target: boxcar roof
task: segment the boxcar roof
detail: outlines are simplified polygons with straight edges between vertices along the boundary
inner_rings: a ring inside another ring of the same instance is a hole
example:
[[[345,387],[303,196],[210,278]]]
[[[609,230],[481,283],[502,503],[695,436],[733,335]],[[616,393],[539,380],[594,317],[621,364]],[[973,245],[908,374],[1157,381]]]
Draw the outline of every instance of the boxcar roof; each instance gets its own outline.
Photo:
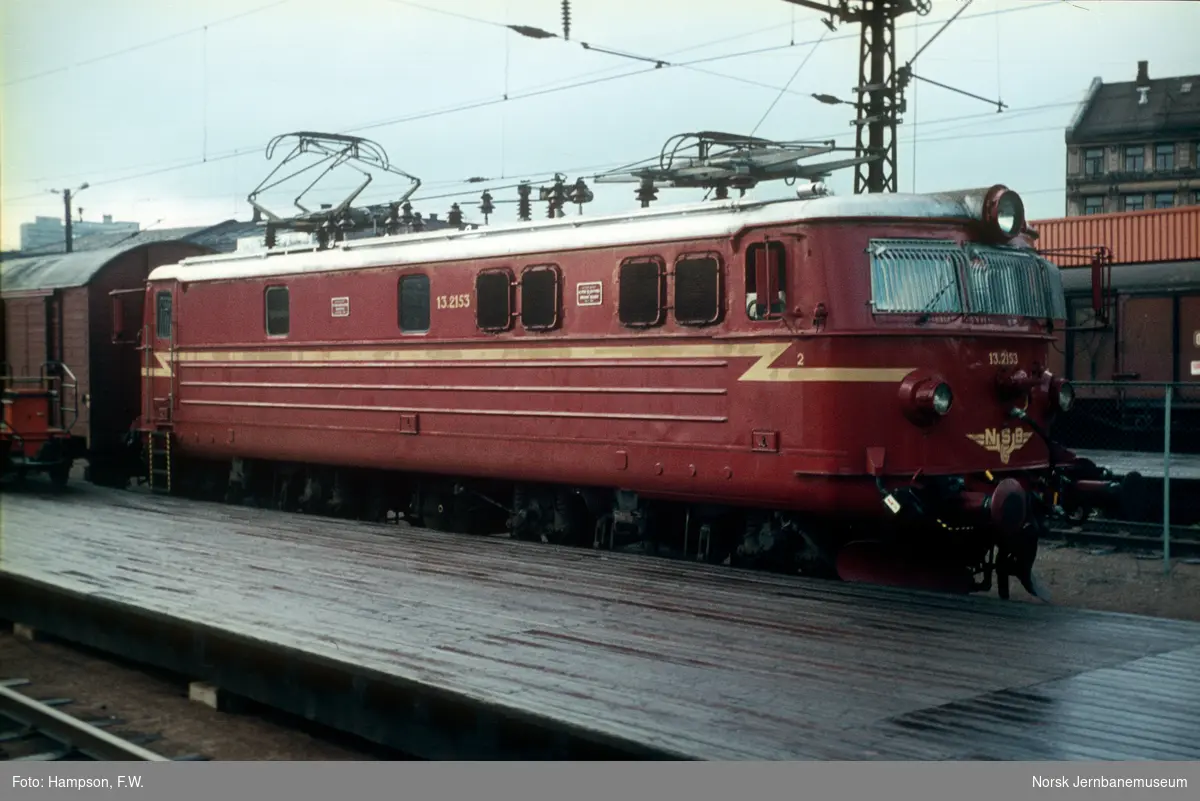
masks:
[[[494,226],[477,229],[407,234],[341,242],[321,251],[312,246],[283,248],[249,253],[191,257],[177,264],[160,266],[151,273],[150,280],[210,281],[465,260],[525,256],[569,250],[643,244],[729,236],[748,226],[804,220],[862,218],[979,219],[982,198],[987,189],[935,194],[876,194],[767,201],[734,200],[665,207],[590,218],[578,217]]]
[[[87,286],[103,267],[124,254],[151,245],[170,244],[164,240],[150,243],[138,242],[98,249],[11,259],[0,262],[0,294],[43,291]]]

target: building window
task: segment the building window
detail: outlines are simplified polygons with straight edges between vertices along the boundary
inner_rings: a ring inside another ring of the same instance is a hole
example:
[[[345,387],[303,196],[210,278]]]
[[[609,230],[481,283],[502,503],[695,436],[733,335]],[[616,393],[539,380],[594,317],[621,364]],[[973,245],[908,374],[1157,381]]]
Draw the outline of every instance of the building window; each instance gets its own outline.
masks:
[[[1144,209],[1145,196],[1138,194],[1132,195],[1124,195],[1122,198],[1122,210],[1128,212],[1133,211],[1140,211]]]
[[[1155,171],[1170,171],[1174,169],[1175,165],[1175,148],[1173,144],[1158,144],[1155,149]]]
[[[746,281],[747,314],[753,320],[762,320],[777,317],[782,314],[786,307],[786,275],[784,246],[779,241],[753,243],[747,248],[745,277]],[[760,288],[758,284],[761,277],[768,285]]]
[[[524,328],[535,330],[549,330],[558,326],[561,303],[560,288],[561,284],[559,268],[553,265],[540,265],[526,268],[523,272],[521,283],[521,320]]]
[[[267,288],[265,295],[265,328],[268,336],[285,336],[289,333],[290,323],[289,289],[284,286],[273,286]]]
[[[662,322],[665,274],[664,262],[655,257],[634,257],[621,264],[619,269],[618,314],[620,321],[627,326],[653,326]]]
[[[1103,196],[1088,196],[1084,198],[1084,215],[1091,215],[1103,213],[1104,207],[1104,200]]]
[[[156,337],[160,339],[169,339],[171,335],[172,315],[172,294],[168,291],[157,292],[156,299]]]
[[[1159,192],[1154,194],[1154,209],[1173,208],[1175,204],[1175,196],[1173,192]]]
[[[403,332],[428,332],[430,325],[430,278],[423,274],[411,274],[400,277],[398,288],[398,320],[400,328]]]
[[[1145,148],[1139,145],[1137,146],[1126,146],[1124,150],[1124,172],[1139,173],[1144,171]]]
[[[1196,190],[1198,191],[1193,191],[1192,196],[1192,205],[1200,205],[1200,190]]]
[[[483,270],[476,276],[476,311],[477,325],[481,330],[495,332],[507,331],[511,327],[513,318],[512,310],[513,304],[513,276],[511,271],[505,268]]]
[[[1084,157],[1084,174],[1087,176],[1097,176],[1103,173],[1104,150],[1100,148],[1085,150]]]

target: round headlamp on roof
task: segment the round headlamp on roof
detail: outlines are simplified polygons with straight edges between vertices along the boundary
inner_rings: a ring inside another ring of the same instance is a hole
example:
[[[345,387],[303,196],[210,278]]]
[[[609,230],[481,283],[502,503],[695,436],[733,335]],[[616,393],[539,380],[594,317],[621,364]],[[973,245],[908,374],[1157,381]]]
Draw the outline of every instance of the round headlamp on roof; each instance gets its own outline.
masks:
[[[1024,205],[1019,195],[1003,185],[994,185],[985,195],[983,206],[983,220],[1001,236],[1009,240],[1021,233],[1026,223]]]

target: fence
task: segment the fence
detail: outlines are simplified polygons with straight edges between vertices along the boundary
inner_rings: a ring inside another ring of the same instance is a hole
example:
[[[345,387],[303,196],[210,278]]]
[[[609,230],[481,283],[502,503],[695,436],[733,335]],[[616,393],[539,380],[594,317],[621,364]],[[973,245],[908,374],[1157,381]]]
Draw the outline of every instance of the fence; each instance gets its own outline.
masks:
[[[1170,570],[1173,538],[1179,552],[1200,551],[1200,434],[1200,384],[1136,382],[1072,382],[1077,394],[1073,408],[1054,422],[1052,436],[1063,445],[1120,476],[1136,471],[1142,475],[1150,495],[1138,520],[1086,520],[1086,527],[1123,533],[1131,544],[1147,541],[1160,526],[1164,569]]]

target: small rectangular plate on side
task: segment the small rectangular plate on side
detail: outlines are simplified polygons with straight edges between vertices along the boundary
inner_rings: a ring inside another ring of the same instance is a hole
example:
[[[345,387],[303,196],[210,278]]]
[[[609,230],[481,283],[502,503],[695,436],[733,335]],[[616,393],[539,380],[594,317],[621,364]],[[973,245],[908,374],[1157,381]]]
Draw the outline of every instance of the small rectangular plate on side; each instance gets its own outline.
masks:
[[[752,451],[759,452],[778,452],[779,446],[779,431],[756,430],[752,432]]]

